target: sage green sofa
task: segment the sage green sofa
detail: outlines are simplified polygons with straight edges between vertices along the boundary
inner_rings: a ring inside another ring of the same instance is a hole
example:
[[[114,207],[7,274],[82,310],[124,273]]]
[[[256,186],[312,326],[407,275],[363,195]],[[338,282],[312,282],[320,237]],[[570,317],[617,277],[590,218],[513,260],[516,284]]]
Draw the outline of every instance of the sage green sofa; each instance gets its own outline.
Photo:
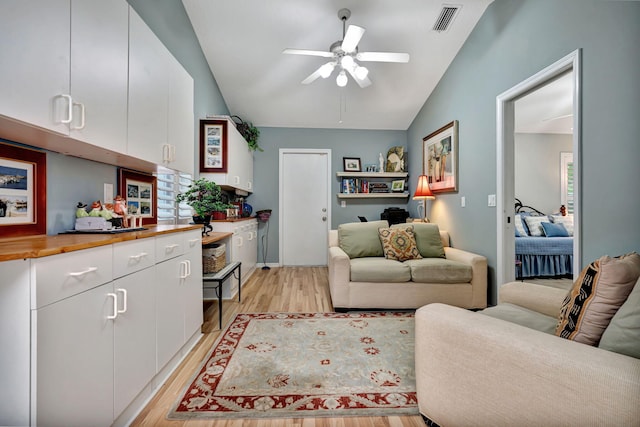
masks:
[[[429,303],[440,302],[466,308],[480,309],[487,306],[487,261],[484,256],[450,247],[448,232],[438,230],[437,225],[423,223],[399,224],[392,227],[414,226],[416,242],[422,258],[402,261],[385,258],[379,235],[379,229],[389,227],[388,221],[382,221],[343,224],[329,232],[328,264],[330,292],[333,306],[336,311],[345,311],[349,309],[415,309]]]
[[[428,305],[416,310],[416,383],[419,409],[422,415],[441,427],[456,426],[595,426],[640,426],[640,279],[624,303],[618,310],[605,330],[598,345],[593,346],[554,335],[560,309],[569,291],[546,286],[519,282],[504,284],[499,291],[499,305],[479,312],[473,312],[442,304]]]

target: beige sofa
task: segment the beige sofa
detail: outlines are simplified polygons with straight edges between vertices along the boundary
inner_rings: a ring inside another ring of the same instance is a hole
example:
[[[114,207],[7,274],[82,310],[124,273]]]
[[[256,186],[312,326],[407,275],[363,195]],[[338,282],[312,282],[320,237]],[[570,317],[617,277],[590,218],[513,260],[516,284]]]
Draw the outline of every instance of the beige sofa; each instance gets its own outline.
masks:
[[[473,312],[441,304],[431,304],[416,311],[416,370],[418,403],[421,414],[441,426],[638,426],[640,422],[640,353],[637,346],[640,341],[640,279],[624,304],[618,311],[605,331],[598,347],[588,345],[554,336],[554,332],[560,308],[568,291],[545,286],[516,282],[502,286],[499,293],[500,305],[480,312]],[[609,345],[617,350],[635,342],[635,350],[625,349],[626,355],[605,349]]]
[[[415,224],[416,229],[432,233],[435,226],[435,237],[445,258],[439,257],[428,257],[408,260],[403,262],[387,259],[379,253],[377,247],[373,252],[367,249],[376,245],[382,250],[378,234],[379,228],[388,227],[387,221],[372,221],[374,222],[342,224],[338,230],[329,230],[328,267],[330,292],[334,309],[341,312],[350,309],[415,309],[429,303],[440,302],[466,308],[483,308],[487,306],[487,261],[485,257],[449,246],[449,234],[445,231],[439,231],[436,225],[428,224]],[[360,247],[354,251],[353,240],[349,249],[345,248],[347,231],[351,233],[348,237],[361,239],[357,243]],[[421,252],[426,255],[427,248],[421,247]],[[418,239],[418,243],[425,241]],[[350,252],[349,256],[344,249]]]

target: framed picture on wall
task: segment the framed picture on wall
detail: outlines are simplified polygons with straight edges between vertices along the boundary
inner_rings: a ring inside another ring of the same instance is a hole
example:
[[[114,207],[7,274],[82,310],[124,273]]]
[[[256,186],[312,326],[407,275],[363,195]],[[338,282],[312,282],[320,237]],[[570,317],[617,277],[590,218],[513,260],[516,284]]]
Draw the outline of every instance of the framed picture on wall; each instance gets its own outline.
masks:
[[[141,173],[125,169],[120,169],[119,176],[119,191],[121,196],[125,198],[127,209],[127,214],[141,216],[142,220],[142,224],[153,224],[157,223],[156,216],[156,204],[157,180],[155,176]]]
[[[458,192],[458,122],[454,120],[432,133],[423,138],[423,174],[428,176],[430,190],[435,193],[454,192]]]
[[[391,188],[392,192],[403,192],[404,190],[405,184],[405,180],[395,180],[393,181],[392,182],[392,186]]]
[[[228,145],[227,120],[222,120],[209,119],[205,120],[200,120],[200,168],[200,172],[217,173],[223,173],[227,172]]]
[[[0,143],[0,232],[4,238],[20,235],[46,234],[46,154],[43,152],[2,143]]]

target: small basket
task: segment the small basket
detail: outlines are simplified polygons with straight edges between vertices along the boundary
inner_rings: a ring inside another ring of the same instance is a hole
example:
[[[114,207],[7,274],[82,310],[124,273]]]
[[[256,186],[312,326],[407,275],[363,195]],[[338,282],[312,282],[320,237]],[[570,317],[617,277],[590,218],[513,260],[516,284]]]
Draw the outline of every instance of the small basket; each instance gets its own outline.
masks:
[[[215,273],[223,269],[226,263],[226,248],[225,244],[210,244],[204,246],[202,252],[203,269],[203,273]]]

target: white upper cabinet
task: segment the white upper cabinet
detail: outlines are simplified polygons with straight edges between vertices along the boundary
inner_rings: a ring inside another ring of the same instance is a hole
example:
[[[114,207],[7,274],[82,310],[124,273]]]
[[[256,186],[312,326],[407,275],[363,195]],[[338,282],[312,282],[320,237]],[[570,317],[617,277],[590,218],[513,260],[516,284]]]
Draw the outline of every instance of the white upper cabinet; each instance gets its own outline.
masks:
[[[70,94],[70,0],[3,0],[1,5],[0,26],[2,33],[0,40],[0,54],[3,64],[0,69],[0,115],[12,118],[63,134],[68,134],[68,125],[60,122],[69,118],[71,104],[69,99],[61,96]]]
[[[129,6],[124,0],[84,0],[72,2],[71,17],[71,94],[73,101],[73,120],[70,124],[70,134],[73,138],[121,153],[126,153],[127,123],[128,37],[128,24]]]
[[[194,118],[194,80],[175,58],[169,55],[169,70],[171,74],[169,86],[168,119],[167,117],[168,129],[167,148],[165,148],[165,165],[173,169],[188,173],[193,175],[195,159]]]

